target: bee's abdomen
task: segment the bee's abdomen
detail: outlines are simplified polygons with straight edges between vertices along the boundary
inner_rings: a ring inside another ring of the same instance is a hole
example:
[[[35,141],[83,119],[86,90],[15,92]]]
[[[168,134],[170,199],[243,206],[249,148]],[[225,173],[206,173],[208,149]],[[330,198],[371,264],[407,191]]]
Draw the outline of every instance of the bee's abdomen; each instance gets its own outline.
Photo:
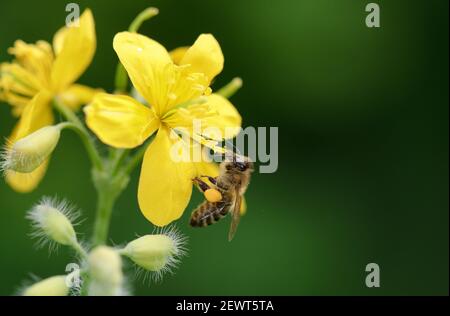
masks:
[[[190,225],[193,227],[205,227],[209,225],[213,224],[225,216],[226,216],[229,210],[230,204],[222,201],[214,203],[208,201],[204,201],[203,203],[198,206],[196,210],[192,213],[190,221]]]

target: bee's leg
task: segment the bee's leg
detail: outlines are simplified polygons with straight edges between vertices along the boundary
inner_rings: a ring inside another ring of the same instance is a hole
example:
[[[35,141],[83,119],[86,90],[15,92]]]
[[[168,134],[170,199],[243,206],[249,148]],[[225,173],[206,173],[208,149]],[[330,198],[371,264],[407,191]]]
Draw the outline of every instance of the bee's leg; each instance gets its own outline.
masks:
[[[209,189],[210,189],[210,187],[207,183],[200,179],[200,178],[197,177],[191,180],[194,181],[192,182],[197,183],[197,184],[201,191],[204,192]]]
[[[203,175],[199,177],[208,178],[209,181],[214,185],[218,184],[217,183],[217,178],[216,178],[209,176]]]
[[[204,194],[206,199],[210,202],[214,203],[218,202],[222,200],[222,196],[221,192],[214,188],[212,188],[205,182],[200,179],[200,178],[197,177],[192,180],[198,184],[198,186]],[[210,178],[213,179],[215,183],[216,182],[214,178]]]

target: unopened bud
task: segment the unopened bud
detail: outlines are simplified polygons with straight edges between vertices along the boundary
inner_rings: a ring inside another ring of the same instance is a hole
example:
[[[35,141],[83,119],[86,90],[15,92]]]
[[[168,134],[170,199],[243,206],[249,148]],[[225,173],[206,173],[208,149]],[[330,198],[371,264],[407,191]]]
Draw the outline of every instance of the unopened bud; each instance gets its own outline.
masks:
[[[71,221],[75,219],[76,214],[72,212],[66,201],[57,202],[56,200],[45,197],[28,212],[27,218],[31,220],[34,230],[35,228],[34,236],[50,240],[63,245],[73,245],[77,244],[77,237]]]
[[[123,277],[122,268],[122,264],[120,256],[115,249],[105,246],[98,246],[90,252],[88,260],[90,277],[89,289],[88,293],[92,296],[115,296],[123,294],[122,289]]]
[[[38,282],[28,287],[23,291],[22,295],[25,296],[67,296],[69,292],[69,288],[66,283],[66,276],[63,275],[59,276],[53,276]]]
[[[178,262],[180,257],[186,252],[184,247],[186,239],[173,230],[165,234],[146,235],[136,239],[127,244],[125,248],[120,253],[128,257],[136,264],[146,270],[156,272],[158,276],[167,271],[170,271]]]
[[[22,173],[29,173],[33,171],[43,163],[48,158],[55,148],[59,140],[61,128],[57,126],[46,126],[32,133],[27,136],[16,141],[12,144],[7,145],[2,156],[1,168],[4,170],[10,170]]]

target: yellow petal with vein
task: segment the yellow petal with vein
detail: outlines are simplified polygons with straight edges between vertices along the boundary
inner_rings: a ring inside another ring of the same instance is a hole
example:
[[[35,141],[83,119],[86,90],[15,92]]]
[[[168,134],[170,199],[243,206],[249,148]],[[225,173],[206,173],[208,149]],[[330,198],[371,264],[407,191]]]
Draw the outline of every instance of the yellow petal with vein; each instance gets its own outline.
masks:
[[[5,181],[11,188],[17,192],[22,193],[27,193],[33,191],[38,185],[44,176],[46,172],[48,166],[49,160],[46,160],[36,169],[30,173],[21,173],[13,171],[5,171]]]
[[[213,94],[208,97],[207,105],[209,105],[211,111],[217,112],[217,115],[211,116],[204,119],[204,133],[203,135],[209,138],[218,140],[221,139],[229,139],[235,137],[239,133],[242,122],[242,118],[236,108],[225,98],[217,94]]]
[[[88,126],[104,143],[114,147],[123,148],[133,148],[141,144],[154,132],[159,128],[159,120],[151,109],[145,106],[128,96],[120,95],[114,95],[103,93],[99,93],[94,98],[91,104],[83,108],[86,115],[86,122]]]
[[[79,19],[79,26],[73,25],[67,26],[59,30],[55,35],[53,42],[56,58],[52,70],[51,78],[52,84],[52,88],[55,92],[59,92],[77,80],[90,64],[94,55],[96,47],[96,40],[94,20],[90,10],[86,9]]]
[[[36,95],[25,108],[18,123],[16,125],[11,135],[8,140],[10,144],[30,134],[40,128],[46,126],[53,124],[53,114],[49,103],[51,98],[49,94],[44,91]],[[35,189],[45,174],[48,164],[48,160],[47,160],[31,173],[20,173],[12,171],[6,171],[5,176],[6,182],[16,191],[22,193],[30,192]]]
[[[40,128],[44,126],[51,125],[53,122],[53,116],[52,109],[50,104],[51,100],[51,95],[45,91],[41,91],[33,97],[29,103],[25,106],[18,122],[11,135],[9,139],[10,142],[14,142],[30,134]]]
[[[201,34],[194,43],[185,53],[180,63],[182,65],[190,64],[189,72],[196,73],[202,73],[206,75],[210,82],[218,74],[222,71],[224,63],[224,57],[219,44],[212,34]]]
[[[189,46],[182,46],[184,47],[179,47],[171,51],[170,52],[170,56],[172,60],[176,65],[180,65],[182,59],[189,48]]]
[[[169,79],[166,75],[167,71],[173,64],[169,54],[164,47],[157,42],[145,36],[136,33],[124,32],[120,32],[114,37],[113,46],[121,62],[125,68],[129,76],[131,81],[138,92],[155,108],[155,112],[159,115],[161,114],[161,108],[167,101],[167,88]]]
[[[192,190],[192,180],[195,171],[192,163],[179,161],[173,161],[171,153],[172,145],[176,142],[170,138],[170,129],[164,126],[160,128],[156,137],[147,150],[144,157],[140,176],[138,192],[138,200],[141,211],[146,218],[156,226],[164,226],[181,217],[189,202]]]
[[[84,85],[78,84],[73,84],[57,96],[61,103],[75,111],[77,111],[80,107],[89,103],[93,100],[94,96],[99,93],[104,92],[102,89],[95,89]]]

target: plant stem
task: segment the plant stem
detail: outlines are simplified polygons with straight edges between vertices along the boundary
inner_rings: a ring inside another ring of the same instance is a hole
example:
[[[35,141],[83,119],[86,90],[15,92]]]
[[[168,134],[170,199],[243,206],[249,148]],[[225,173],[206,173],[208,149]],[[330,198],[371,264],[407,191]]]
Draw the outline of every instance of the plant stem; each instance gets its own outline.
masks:
[[[130,158],[126,165],[122,169],[125,174],[130,174],[134,169],[142,160],[145,153],[148,147],[155,137],[153,135],[149,140],[138,149]]]
[[[216,92],[226,98],[229,98],[237,92],[242,86],[242,79],[238,77],[236,77],[233,79],[226,85]]]
[[[105,244],[107,239],[109,228],[111,216],[116,197],[110,195],[107,190],[99,190],[98,193],[98,197],[96,218],[94,226],[94,230],[93,241],[94,245],[98,245]]]
[[[117,166],[118,161],[120,161],[122,156],[126,153],[119,150],[117,154],[112,155],[106,162],[103,170],[92,169],[92,177],[98,196],[96,215],[92,240],[94,246],[98,245],[105,244],[107,240],[111,217],[114,205],[117,199],[125,188],[127,187],[129,179],[129,174],[123,171],[123,169]]]
[[[88,255],[87,253],[79,243],[75,240],[72,245],[71,245],[74,250],[84,259],[86,259]]]
[[[95,144],[89,133],[81,121],[71,109],[60,103],[55,100],[54,103],[54,107],[65,117],[67,121],[71,122],[77,128],[73,128],[79,135],[82,141],[89,156],[94,167],[100,170],[103,168],[102,160],[95,146]]]
[[[93,241],[95,245],[104,244],[107,239],[111,215],[114,204],[118,196],[126,186],[128,179],[127,175],[122,174],[115,176],[112,168],[117,168],[117,164],[120,163],[120,158],[124,153],[123,151],[114,149],[112,151],[113,155],[107,160],[103,160],[96,148],[94,142],[86,128],[80,120],[71,109],[58,102],[54,101],[54,107],[71,123],[62,123],[61,127],[70,128],[77,132],[81,139],[91,160],[93,166],[92,173],[92,178],[98,194],[97,208],[94,226]]]

